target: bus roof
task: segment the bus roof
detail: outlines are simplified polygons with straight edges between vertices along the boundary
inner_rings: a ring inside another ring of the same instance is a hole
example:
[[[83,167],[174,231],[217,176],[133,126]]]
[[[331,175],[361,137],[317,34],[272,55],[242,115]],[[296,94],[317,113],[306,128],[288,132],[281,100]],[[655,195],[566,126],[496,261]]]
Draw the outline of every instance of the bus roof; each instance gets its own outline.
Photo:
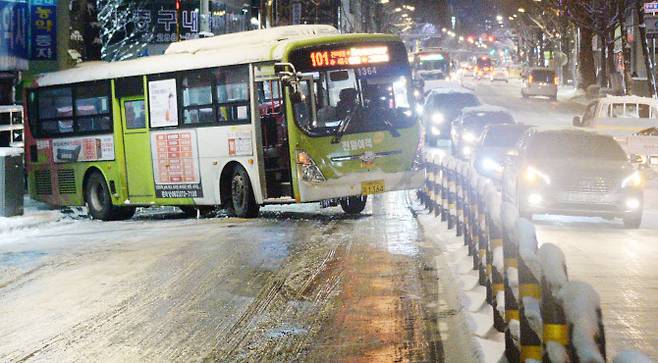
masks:
[[[41,74],[36,79],[36,85],[41,86],[76,83],[87,81],[111,79],[148,74],[164,73],[173,71],[277,60],[281,59],[287,47],[296,42],[314,39],[324,36],[333,37],[340,35],[335,27],[327,25],[294,25],[221,35],[207,38],[196,39],[173,43],[166,49],[165,54],[115,62],[86,62],[66,70]],[[358,36],[373,37],[373,34],[351,34],[344,36],[349,39]]]

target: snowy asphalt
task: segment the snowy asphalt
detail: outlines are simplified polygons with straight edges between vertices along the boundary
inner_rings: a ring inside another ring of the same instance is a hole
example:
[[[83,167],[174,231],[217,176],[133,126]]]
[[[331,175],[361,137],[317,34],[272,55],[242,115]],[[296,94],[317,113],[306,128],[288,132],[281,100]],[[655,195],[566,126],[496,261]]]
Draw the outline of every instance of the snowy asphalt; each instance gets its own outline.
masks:
[[[613,357],[620,351],[631,349],[643,351],[654,361],[658,360],[658,181],[654,179],[649,184],[644,197],[645,206],[642,227],[637,230],[625,230],[621,221],[598,218],[551,216],[538,216],[534,219],[540,244],[549,242],[558,245],[565,254],[570,280],[583,280],[592,285],[600,295],[607,342],[608,357]],[[523,99],[520,94],[520,82],[514,79],[508,84],[496,82],[467,80],[464,85],[473,89],[483,102],[508,108],[519,122],[541,126],[570,127],[573,116],[582,115],[585,106],[570,102],[566,97],[560,97],[557,102],[542,98]]]
[[[320,209],[316,204],[264,208],[259,219],[247,220],[227,218],[185,219],[176,210],[143,211],[130,221],[110,222],[70,219],[33,230],[14,231],[1,237],[0,255],[0,361],[326,361],[327,357],[341,361],[443,361],[444,349],[438,326],[438,276],[434,260],[440,251],[424,241],[411,207],[411,191],[374,196],[361,217],[346,217],[338,208]]]

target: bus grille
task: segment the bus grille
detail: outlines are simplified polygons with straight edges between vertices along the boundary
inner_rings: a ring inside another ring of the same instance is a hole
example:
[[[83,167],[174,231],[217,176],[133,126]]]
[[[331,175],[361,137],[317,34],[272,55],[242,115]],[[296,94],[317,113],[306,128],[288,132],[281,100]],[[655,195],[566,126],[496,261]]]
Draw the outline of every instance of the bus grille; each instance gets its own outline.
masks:
[[[63,169],[61,170],[57,170],[58,185],[58,189],[60,194],[76,194],[75,175],[73,169]]]
[[[49,170],[42,171],[35,171],[35,189],[37,195],[51,195],[52,191],[51,174]]]

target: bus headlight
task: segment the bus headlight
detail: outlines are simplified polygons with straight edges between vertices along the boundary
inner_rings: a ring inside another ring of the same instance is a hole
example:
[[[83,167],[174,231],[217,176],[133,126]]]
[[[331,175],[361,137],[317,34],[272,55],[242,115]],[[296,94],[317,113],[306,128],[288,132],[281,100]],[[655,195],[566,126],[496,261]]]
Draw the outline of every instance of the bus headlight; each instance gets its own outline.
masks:
[[[436,124],[439,124],[444,122],[445,120],[445,118],[443,114],[441,113],[434,113],[432,116],[432,122]]]
[[[641,187],[643,182],[641,174],[640,175],[639,171],[635,171],[634,173],[627,177],[623,179],[621,186],[622,188],[633,187]]]
[[[320,183],[326,181],[324,176],[319,168],[308,153],[302,150],[297,150],[296,155],[296,162],[300,171],[301,171],[302,180],[309,182],[316,183]]]

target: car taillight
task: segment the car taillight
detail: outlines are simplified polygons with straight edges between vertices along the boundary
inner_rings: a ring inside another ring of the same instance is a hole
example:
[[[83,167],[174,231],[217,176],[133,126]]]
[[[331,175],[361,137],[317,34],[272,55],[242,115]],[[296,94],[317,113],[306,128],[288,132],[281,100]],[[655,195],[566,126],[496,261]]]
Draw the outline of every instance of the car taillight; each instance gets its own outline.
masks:
[[[533,77],[534,76],[530,75],[528,77],[528,82],[529,84],[533,83]]]
[[[557,85],[558,85],[559,80],[557,75],[556,77],[555,75],[554,80],[554,84]]]

